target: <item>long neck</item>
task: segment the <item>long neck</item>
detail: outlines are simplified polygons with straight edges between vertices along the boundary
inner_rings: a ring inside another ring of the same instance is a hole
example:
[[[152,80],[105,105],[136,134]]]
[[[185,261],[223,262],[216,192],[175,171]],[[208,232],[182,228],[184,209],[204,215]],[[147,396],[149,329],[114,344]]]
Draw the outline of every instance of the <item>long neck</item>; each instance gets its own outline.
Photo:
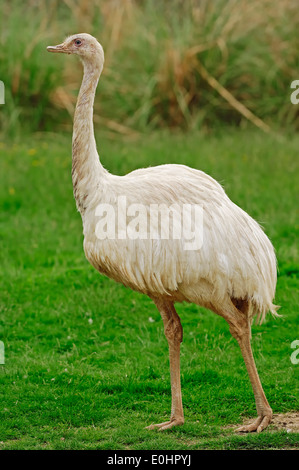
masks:
[[[106,172],[100,162],[96,147],[93,125],[93,106],[96,89],[101,71],[99,66],[89,63],[84,63],[84,74],[77,102],[74,118],[72,146],[72,178],[74,195],[78,210],[83,215],[89,203],[93,198],[101,179]]]

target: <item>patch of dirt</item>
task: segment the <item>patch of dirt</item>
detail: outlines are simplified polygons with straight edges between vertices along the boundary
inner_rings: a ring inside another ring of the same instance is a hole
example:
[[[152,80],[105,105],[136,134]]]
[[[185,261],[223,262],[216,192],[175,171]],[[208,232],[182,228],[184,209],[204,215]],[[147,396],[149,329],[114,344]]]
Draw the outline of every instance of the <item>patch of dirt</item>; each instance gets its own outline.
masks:
[[[276,430],[285,430],[288,432],[299,432],[299,412],[290,412],[288,413],[274,414],[273,417],[271,424],[271,428],[275,429]]]

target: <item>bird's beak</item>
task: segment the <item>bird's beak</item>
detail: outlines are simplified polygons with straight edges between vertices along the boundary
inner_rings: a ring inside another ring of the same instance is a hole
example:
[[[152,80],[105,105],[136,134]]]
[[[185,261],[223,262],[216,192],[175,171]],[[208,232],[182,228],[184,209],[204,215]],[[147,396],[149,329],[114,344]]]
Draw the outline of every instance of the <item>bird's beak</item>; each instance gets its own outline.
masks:
[[[65,47],[64,43],[54,46],[49,46],[47,47],[47,51],[51,52],[62,53],[66,53],[68,52]]]

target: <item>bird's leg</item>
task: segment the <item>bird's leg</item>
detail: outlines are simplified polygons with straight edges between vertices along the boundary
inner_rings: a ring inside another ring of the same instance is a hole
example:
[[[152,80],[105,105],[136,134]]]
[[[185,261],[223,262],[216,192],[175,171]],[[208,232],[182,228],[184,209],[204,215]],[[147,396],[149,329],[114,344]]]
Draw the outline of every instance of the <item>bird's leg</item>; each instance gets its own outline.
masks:
[[[230,332],[237,340],[241,350],[252,386],[255,398],[256,406],[258,417],[253,423],[242,426],[235,431],[240,432],[250,432],[255,431],[260,432],[268,426],[272,418],[272,411],[267,400],[261,384],[253,356],[250,342],[251,334],[251,328],[250,321],[247,314],[247,311],[240,311],[234,307],[235,310],[228,316],[224,315],[230,326]]]
[[[270,407],[262,387],[254,360],[250,342],[250,330],[244,332],[244,334],[240,336],[239,335],[235,336],[239,344],[244,360],[252,386],[255,398],[258,417],[255,421],[250,424],[242,426],[235,431],[240,432],[248,432],[257,431],[258,433],[265,429],[270,424],[272,417],[272,410]]]
[[[182,342],[183,332],[180,319],[173,305],[174,304],[155,302],[161,314],[164,325],[164,332],[168,342],[169,348],[170,369],[171,381],[171,385],[172,403],[170,420],[159,424],[154,424],[147,427],[149,429],[159,428],[159,430],[165,430],[177,425],[182,425],[184,421],[182,401],[180,377],[180,343]]]

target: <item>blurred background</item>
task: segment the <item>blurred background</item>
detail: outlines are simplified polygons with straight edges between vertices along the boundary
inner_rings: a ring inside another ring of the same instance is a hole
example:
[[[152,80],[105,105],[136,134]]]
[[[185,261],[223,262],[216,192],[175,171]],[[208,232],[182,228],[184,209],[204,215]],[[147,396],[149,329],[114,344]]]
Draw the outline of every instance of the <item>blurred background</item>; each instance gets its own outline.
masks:
[[[1,132],[16,138],[22,131],[35,132],[54,130],[61,132],[71,130],[73,114],[82,74],[77,58],[49,55],[45,46],[60,43],[68,35],[85,31],[95,36],[103,45],[105,52],[105,65],[95,106],[95,123],[102,124],[107,132],[134,136],[134,133],[157,128],[214,129],[225,124],[244,126],[249,122],[265,130],[272,128],[295,130],[299,127],[299,107],[290,103],[290,83],[298,78],[299,50],[299,17],[297,0],[250,0],[42,0],[12,1],[2,0],[0,22],[0,78],[5,84],[5,106],[1,107],[0,122]]]

